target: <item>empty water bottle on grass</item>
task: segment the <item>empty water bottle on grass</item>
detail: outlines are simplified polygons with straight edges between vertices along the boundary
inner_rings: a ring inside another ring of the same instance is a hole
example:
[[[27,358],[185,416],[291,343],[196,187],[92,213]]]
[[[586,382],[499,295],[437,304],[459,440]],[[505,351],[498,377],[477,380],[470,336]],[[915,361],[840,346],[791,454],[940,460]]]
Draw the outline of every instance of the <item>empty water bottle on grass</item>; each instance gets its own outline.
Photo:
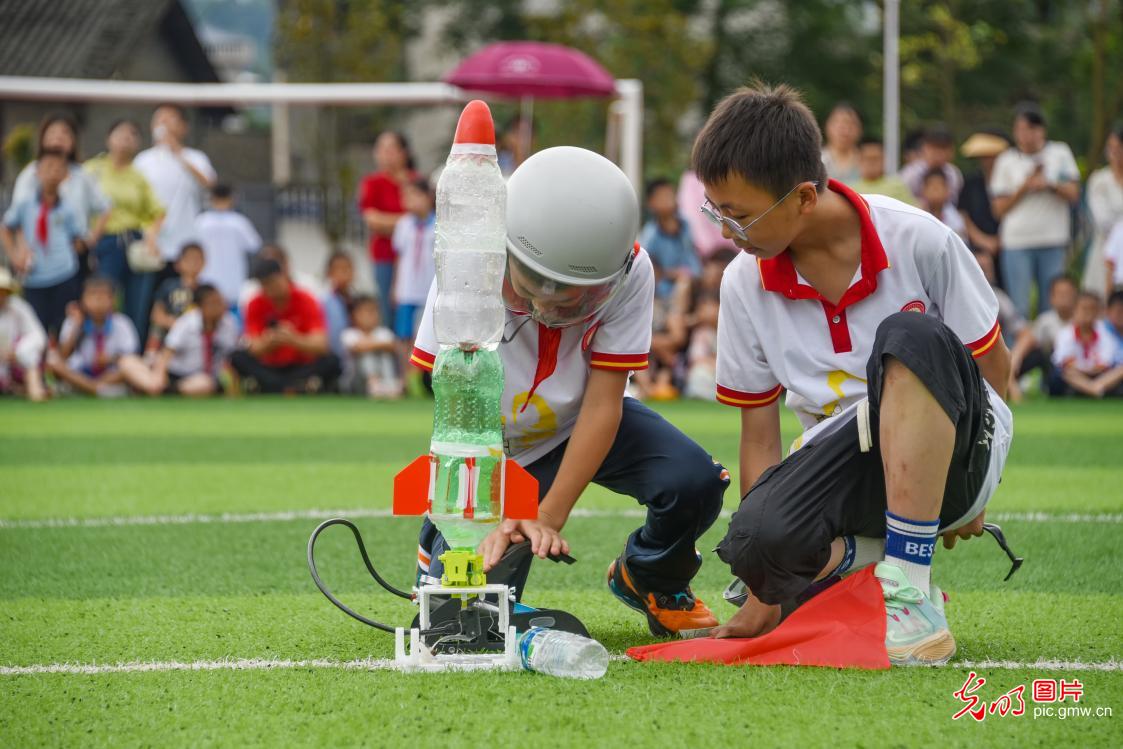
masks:
[[[559,677],[583,679],[598,679],[606,673],[609,658],[607,650],[597,641],[567,632],[535,627],[525,632],[519,637],[519,650],[523,667],[527,670]]]

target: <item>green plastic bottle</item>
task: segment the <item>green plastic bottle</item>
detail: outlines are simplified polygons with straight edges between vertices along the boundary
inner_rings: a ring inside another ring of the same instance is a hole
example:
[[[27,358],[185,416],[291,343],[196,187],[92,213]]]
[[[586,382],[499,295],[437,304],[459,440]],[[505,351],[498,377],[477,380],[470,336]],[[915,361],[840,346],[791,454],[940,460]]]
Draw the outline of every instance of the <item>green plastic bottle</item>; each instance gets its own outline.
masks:
[[[474,549],[501,520],[503,437],[501,413],[504,374],[499,352],[494,349],[465,350],[444,345],[439,352],[434,365],[432,380],[435,397],[433,434],[430,451],[438,460],[430,517],[452,549]]]

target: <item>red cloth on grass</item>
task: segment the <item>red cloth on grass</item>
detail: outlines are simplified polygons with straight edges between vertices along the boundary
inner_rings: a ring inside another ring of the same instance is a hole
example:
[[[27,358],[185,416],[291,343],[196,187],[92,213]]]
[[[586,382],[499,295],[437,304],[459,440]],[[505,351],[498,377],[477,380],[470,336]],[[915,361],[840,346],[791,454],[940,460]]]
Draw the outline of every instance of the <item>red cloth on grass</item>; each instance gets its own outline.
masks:
[[[720,663],[730,665],[808,665],[841,668],[888,669],[890,665],[884,642],[886,630],[885,611],[881,585],[874,577],[872,565],[827,589],[800,607],[773,631],[758,638],[726,639],[703,638],[660,643],[628,649],[627,655],[636,660]]]

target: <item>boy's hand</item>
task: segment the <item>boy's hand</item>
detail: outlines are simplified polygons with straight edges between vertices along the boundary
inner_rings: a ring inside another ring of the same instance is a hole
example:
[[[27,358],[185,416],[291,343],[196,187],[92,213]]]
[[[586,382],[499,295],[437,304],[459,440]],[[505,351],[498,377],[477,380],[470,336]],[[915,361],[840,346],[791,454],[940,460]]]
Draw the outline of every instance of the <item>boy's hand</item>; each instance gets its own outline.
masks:
[[[563,553],[569,554],[569,545],[555,528],[550,525],[548,520],[506,520],[483,541],[477,551],[484,557],[484,571],[489,571],[497,564],[509,545],[530,540],[532,553],[543,559]]]
[[[983,527],[985,516],[985,510],[975,518],[975,519],[963,526],[955,530],[942,534],[943,544],[945,549],[952,549],[960,538],[966,540],[972,537],[982,536],[984,531]]]
[[[67,318],[73,321],[73,324],[80,326],[84,320],[84,314],[81,307],[78,302],[71,301],[67,304],[65,313]]]
[[[763,603],[750,593],[746,601],[728,622],[713,629],[710,636],[717,639],[755,637],[764,635],[773,630],[779,623],[781,615],[781,607],[777,605],[771,605]]]

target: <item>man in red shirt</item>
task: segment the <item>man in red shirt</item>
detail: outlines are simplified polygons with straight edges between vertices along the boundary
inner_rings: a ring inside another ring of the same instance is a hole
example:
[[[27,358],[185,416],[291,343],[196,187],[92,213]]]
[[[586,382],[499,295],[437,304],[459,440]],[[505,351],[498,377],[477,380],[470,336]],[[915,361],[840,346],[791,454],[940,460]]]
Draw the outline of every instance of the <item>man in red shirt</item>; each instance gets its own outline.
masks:
[[[254,271],[263,291],[251,299],[246,310],[244,347],[231,356],[231,364],[241,376],[244,389],[248,392],[318,392],[333,384],[341,373],[339,359],[329,352],[329,343],[323,312],[317,300],[309,293],[293,285],[276,260],[262,260]]]

